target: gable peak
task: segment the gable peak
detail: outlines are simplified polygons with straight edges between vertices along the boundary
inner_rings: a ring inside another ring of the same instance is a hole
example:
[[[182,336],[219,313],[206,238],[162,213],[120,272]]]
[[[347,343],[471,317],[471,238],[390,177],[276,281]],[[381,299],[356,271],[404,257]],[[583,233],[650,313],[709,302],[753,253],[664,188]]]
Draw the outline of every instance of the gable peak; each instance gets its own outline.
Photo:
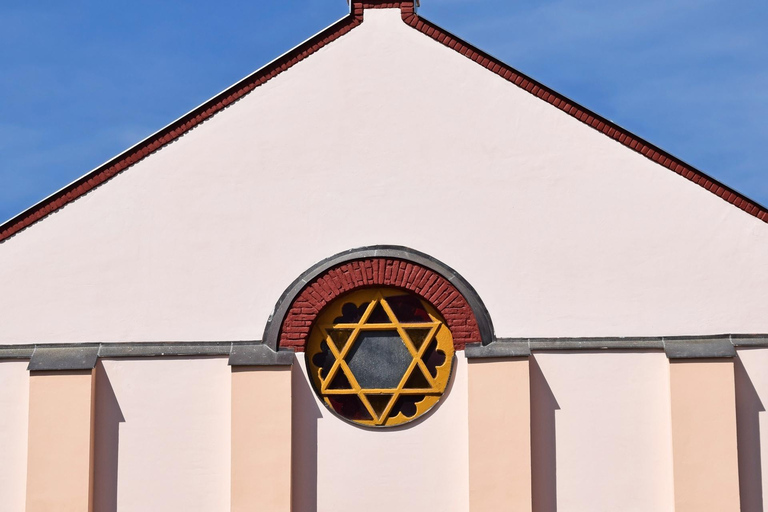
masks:
[[[347,0],[350,7],[350,11],[352,15],[358,18],[362,18],[363,12],[367,9],[393,9],[398,8],[401,10],[403,17],[414,15],[416,10],[420,4],[420,0],[406,0],[400,1],[378,0]]]

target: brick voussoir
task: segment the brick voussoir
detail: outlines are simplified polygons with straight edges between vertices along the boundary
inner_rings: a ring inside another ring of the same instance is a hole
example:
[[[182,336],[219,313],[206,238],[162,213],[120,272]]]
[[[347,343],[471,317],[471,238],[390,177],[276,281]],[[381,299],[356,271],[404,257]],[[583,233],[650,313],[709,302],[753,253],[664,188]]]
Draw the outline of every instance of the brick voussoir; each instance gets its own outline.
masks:
[[[474,313],[468,303],[457,289],[446,279],[432,270],[412,262],[391,258],[374,258],[343,263],[327,270],[310,281],[290,306],[284,318],[279,335],[280,345],[303,351],[313,323],[326,305],[338,297],[352,290],[374,284],[409,289],[431,304],[440,312],[453,335],[455,348],[463,349],[466,343],[476,343],[482,340]],[[415,286],[416,281],[424,282],[424,286]],[[350,287],[350,280],[354,277],[355,285]]]

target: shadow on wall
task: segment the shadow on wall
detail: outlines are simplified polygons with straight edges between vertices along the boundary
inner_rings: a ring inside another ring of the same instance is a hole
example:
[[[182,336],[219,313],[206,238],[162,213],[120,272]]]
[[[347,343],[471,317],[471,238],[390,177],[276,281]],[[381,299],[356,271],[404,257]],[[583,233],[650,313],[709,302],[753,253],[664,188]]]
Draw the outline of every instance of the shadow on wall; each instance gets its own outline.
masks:
[[[317,512],[317,464],[318,442],[318,421],[321,417],[321,413],[316,404],[314,394],[308,381],[304,377],[302,367],[295,363],[292,367],[292,478],[292,509],[307,512]]]
[[[555,412],[560,408],[535,358],[530,356],[531,417],[531,444],[532,508],[533,512],[555,512],[557,508],[556,454],[556,423]]]
[[[762,470],[759,413],[766,411],[741,360],[738,356],[735,360],[735,380],[738,448],[738,461],[741,503],[741,512],[763,512]]]
[[[118,472],[119,430],[119,424],[125,421],[107,374],[101,362],[96,365],[95,386],[95,431],[94,454],[94,510],[100,512],[117,512]]]
[[[315,394],[303,369],[299,364],[295,363],[292,367],[292,509],[303,512],[317,512],[318,448],[318,422],[322,415],[317,405]],[[415,420],[405,424],[387,428],[391,432],[416,428],[434,414],[445,400],[441,400],[431,409]],[[456,379],[456,371],[453,371],[444,391],[444,399],[450,395]],[[375,430],[375,428],[353,425],[357,428],[368,430]],[[455,368],[457,363],[455,354],[453,362]],[[300,353],[295,357],[303,357],[304,353]],[[334,417],[333,421],[343,421]]]

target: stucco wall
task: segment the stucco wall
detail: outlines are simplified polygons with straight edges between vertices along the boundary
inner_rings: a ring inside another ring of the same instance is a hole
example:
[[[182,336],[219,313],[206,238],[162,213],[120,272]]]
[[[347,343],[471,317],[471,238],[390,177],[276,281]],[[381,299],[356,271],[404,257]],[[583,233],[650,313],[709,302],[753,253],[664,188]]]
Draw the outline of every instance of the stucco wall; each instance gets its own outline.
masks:
[[[668,362],[663,353],[561,353],[557,354],[536,354],[531,370],[532,440],[534,512],[566,511],[601,512],[625,511],[629,512],[674,511]]]
[[[531,371],[533,487],[535,512],[559,510],[594,512],[624,511],[674,511],[668,362],[663,353],[573,353],[565,354],[536,354]],[[455,378],[449,394],[431,417],[413,427],[396,431],[374,432],[349,425],[333,417],[309,388],[302,359],[294,371],[294,505],[299,510],[390,510],[399,506],[406,512],[430,508],[464,512],[468,510],[466,364],[463,353],[458,352]]]
[[[467,363],[462,351],[456,355],[453,380],[444,399],[425,419],[402,427],[377,431],[354,426],[337,418],[317,398],[308,382],[303,356],[298,357],[299,364],[294,366],[293,385],[293,463],[294,467],[293,496],[293,510],[308,512],[332,510],[340,512],[367,511],[371,512],[440,510],[447,512],[468,512]]]
[[[534,511],[673,511],[669,364],[663,352],[537,353],[531,360],[532,473]],[[223,358],[201,359],[105,360],[97,367],[96,412],[95,510],[143,511],[176,509],[207,511],[229,509],[230,431],[230,370]],[[442,403],[422,421],[395,430],[377,431],[355,427],[336,418],[319,402],[308,383],[302,354],[293,369],[293,509],[308,512],[316,510],[421,510],[425,508],[464,512],[468,509],[467,361],[459,350],[453,380]],[[742,509],[751,512],[763,510],[766,445],[764,418],[768,384],[764,369],[768,363],[768,349],[741,349],[736,364],[736,393]],[[4,459],[0,469],[0,493],[3,497],[3,510],[24,511],[29,376],[24,362],[0,362],[0,449]]]
[[[23,512],[25,508],[25,501],[27,462],[27,448],[29,405],[29,375],[26,361],[18,362],[0,361],[0,509],[6,512]]]
[[[483,297],[500,336],[563,336],[662,335],[737,332],[768,332],[768,317],[762,313],[768,294],[768,226],[699,187],[613,141],[405,25],[397,10],[372,10],[358,28],[262,86],[226,110],[96,190],[0,245],[0,310],[4,312],[0,343],[151,340],[226,340],[258,338],[278,297],[291,281],[312,264],[341,250],[371,244],[402,244],[429,253],[457,269]]]
[[[194,512],[229,511],[230,499],[230,402],[231,374],[225,358],[206,359],[106,360],[97,369],[95,463],[95,510],[129,512],[180,510]]]
[[[735,370],[737,421],[739,442],[739,469],[742,512],[762,512],[768,509],[768,497],[764,494],[768,481],[768,423],[765,405],[768,400],[768,349],[739,349]]]

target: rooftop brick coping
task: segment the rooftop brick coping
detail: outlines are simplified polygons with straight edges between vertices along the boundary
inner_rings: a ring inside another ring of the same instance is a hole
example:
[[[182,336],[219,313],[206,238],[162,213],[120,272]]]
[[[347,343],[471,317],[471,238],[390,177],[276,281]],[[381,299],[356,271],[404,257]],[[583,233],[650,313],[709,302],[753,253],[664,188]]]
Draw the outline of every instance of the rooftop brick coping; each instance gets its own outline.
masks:
[[[327,270],[308,283],[291,304],[282,322],[279,338],[279,347],[304,351],[313,323],[325,306],[347,292],[364,287],[383,286],[400,288],[414,293],[433,305],[443,317],[453,336],[454,346],[457,350],[463,350],[466,344],[482,342],[477,321],[471,307],[463,295],[443,276],[418,264],[394,258],[370,258],[343,263]]]
[[[380,0],[354,1],[350,5],[350,14],[271,63],[260,69],[192,111],[116,157],[8,221],[0,226],[0,243],[90,191],[174,140],[253,90],[363,23],[365,9],[382,8],[400,8],[405,23],[438,42],[458,52],[498,75],[618,142],[691,181],[768,224],[768,209],[659,148],[529,77],[416,14],[413,1],[388,2]]]

